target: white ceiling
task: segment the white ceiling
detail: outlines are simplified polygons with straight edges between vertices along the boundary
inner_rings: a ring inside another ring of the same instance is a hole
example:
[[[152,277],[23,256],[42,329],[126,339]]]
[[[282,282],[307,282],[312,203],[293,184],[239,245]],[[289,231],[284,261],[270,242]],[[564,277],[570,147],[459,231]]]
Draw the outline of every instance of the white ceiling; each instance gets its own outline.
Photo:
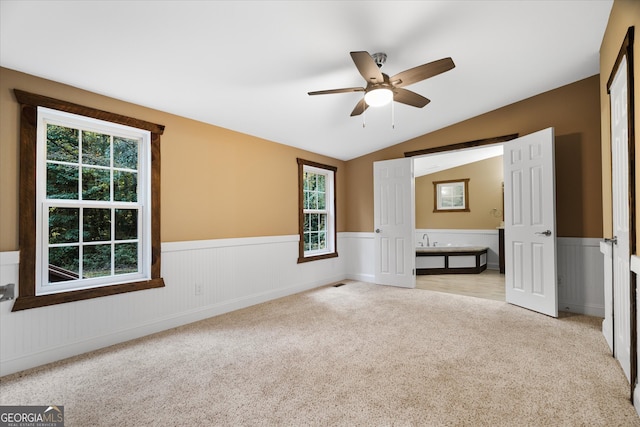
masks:
[[[414,158],[414,175],[416,177],[435,173],[467,164],[503,155],[503,144],[494,144],[492,145],[438,153]]]
[[[560,86],[597,74],[599,65],[599,50],[613,0],[497,1],[88,1],[24,1],[0,0],[0,65],[102,94],[344,160],[348,160],[390,146]],[[308,96],[309,91],[365,85],[350,57],[349,51],[387,52],[388,58],[382,71],[389,75],[445,57],[452,57],[457,68],[407,88],[432,100],[424,109],[395,104],[395,129],[391,127],[391,107],[368,108],[365,118],[348,116],[362,95],[358,93]],[[480,139],[497,135],[476,135]]]

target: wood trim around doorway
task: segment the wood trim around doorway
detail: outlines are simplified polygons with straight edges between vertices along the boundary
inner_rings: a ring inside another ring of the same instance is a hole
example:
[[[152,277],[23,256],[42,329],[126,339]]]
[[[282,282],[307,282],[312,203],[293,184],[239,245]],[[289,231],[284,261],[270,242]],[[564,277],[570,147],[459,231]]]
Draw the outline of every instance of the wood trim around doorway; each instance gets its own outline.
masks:
[[[470,141],[435,147],[412,151],[403,153],[405,157],[411,157],[437,153],[477,147],[482,146],[503,143],[518,138],[519,133],[506,135]]]

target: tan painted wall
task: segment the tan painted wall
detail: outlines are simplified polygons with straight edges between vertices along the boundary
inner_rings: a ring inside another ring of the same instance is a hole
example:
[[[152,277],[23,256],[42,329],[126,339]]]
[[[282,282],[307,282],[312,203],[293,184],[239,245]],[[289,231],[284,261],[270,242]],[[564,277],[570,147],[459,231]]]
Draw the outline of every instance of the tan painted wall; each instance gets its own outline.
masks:
[[[373,231],[373,162],[402,157],[405,152],[516,133],[522,136],[549,127],[555,127],[556,143],[556,166],[557,230],[559,237],[602,237],[602,217],[600,125],[599,77],[596,75],[450,126],[445,128],[347,162],[347,181],[348,207],[347,230],[369,232]],[[434,101],[427,108],[437,108]]]
[[[604,236],[612,237],[612,209],[611,186],[611,154],[609,97],[606,90],[606,86],[627,31],[630,26],[635,26],[634,54],[634,82],[635,116],[634,120],[635,126],[635,164],[639,165],[640,157],[639,134],[640,128],[640,0],[615,0],[612,9],[600,50],[600,84],[601,118],[602,158],[603,227]],[[640,181],[640,171],[636,165],[636,190]],[[640,214],[640,197],[636,197],[636,212]],[[636,241],[640,243],[640,226],[636,225],[637,234]],[[637,189],[635,195],[640,196]]]
[[[499,226],[502,219],[502,191],[503,173],[502,156],[491,158],[432,174],[415,178],[416,228],[421,229],[493,229]],[[434,188],[433,181],[439,181],[461,179],[469,178],[469,204],[470,212],[434,212]]]
[[[297,156],[337,167],[337,231],[344,231],[346,222],[345,166],[344,162],[199,122],[117,100],[0,67],[0,251],[18,250],[18,153],[19,107],[12,92],[15,88],[157,123],[166,126],[162,141],[161,236],[163,242],[256,236],[293,235],[298,233]]]
[[[602,216],[599,78],[595,76],[536,96],[371,154],[345,162],[117,100],[24,74],[0,68],[0,251],[18,249],[17,215],[18,183],[18,108],[11,89],[16,88],[166,125],[162,143],[162,241],[172,241],[297,234],[297,174],[295,158],[300,157],[337,166],[338,231],[373,231],[373,161],[403,157],[404,152],[513,133],[528,134],[552,125],[556,129],[556,147],[558,235],[570,237],[602,237]]]

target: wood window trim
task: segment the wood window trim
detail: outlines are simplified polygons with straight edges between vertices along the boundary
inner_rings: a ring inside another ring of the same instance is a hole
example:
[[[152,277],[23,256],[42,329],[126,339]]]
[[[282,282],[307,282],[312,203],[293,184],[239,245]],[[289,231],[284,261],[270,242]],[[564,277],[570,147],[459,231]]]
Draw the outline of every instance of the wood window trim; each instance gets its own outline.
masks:
[[[23,91],[14,88],[14,94],[20,106],[20,134],[19,243],[20,256],[19,271],[19,294],[12,308],[13,312],[23,310],[147,289],[164,287],[164,281],[161,277],[160,202],[160,137],[164,131],[164,126],[125,116]],[[150,209],[151,219],[151,278],[147,280],[112,285],[95,288],[70,291],[47,295],[36,295],[36,186],[37,107],[44,107],[147,130],[151,133],[151,205]]]
[[[299,201],[298,205],[299,219],[299,251],[297,263],[302,263],[319,260],[338,257],[337,242],[337,206],[336,202],[337,174],[337,167],[297,158],[298,168],[298,187]],[[303,187],[304,165],[332,171],[334,175],[333,180],[333,207],[334,211],[333,226],[333,238],[334,250],[330,253],[304,257],[304,198],[302,189]]]
[[[436,213],[466,212],[470,212],[469,199],[469,177],[464,179],[458,179],[438,181],[433,181],[434,189],[434,207],[433,212]],[[465,205],[464,209],[438,209],[438,184],[450,184],[452,183],[464,183],[464,201]]]

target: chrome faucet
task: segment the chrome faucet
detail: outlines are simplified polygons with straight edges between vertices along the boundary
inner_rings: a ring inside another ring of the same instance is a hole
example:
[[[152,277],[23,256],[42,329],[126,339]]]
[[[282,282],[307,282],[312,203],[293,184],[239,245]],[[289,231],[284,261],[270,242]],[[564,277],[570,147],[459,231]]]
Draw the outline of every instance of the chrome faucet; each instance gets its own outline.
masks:
[[[427,245],[425,246],[429,247],[430,246],[429,241],[429,237],[427,233],[425,233],[424,235],[423,233],[422,240],[426,240],[425,239],[426,236]]]

